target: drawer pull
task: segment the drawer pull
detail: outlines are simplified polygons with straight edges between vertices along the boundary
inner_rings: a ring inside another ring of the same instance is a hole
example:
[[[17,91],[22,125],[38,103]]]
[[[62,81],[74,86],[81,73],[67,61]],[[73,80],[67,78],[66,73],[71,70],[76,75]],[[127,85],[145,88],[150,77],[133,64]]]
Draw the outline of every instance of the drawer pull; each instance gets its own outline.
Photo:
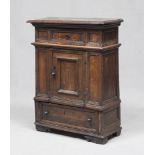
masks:
[[[52,73],[52,76],[54,76],[56,75],[55,71],[52,71],[51,75]]]
[[[87,120],[89,124],[90,127],[92,127],[92,118],[88,118]]]
[[[48,111],[44,111],[44,115],[48,115]]]
[[[90,118],[87,119],[89,123],[91,121],[93,120]]]

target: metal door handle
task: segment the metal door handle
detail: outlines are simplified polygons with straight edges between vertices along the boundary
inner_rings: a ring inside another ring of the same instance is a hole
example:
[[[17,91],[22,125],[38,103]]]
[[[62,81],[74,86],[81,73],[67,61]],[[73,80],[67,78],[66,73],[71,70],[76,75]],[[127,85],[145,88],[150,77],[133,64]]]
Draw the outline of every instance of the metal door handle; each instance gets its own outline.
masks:
[[[89,124],[90,128],[92,125],[92,118],[88,118],[87,120]]]
[[[48,111],[44,111],[44,115],[48,115]]]
[[[56,67],[54,65],[52,68],[51,74],[54,79],[56,75]]]

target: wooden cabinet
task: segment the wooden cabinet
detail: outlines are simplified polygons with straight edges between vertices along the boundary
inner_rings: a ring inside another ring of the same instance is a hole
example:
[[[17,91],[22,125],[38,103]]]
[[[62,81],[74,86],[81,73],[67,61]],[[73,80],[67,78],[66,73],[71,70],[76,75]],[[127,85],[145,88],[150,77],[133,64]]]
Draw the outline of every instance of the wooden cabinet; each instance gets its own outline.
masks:
[[[118,49],[120,45],[118,42],[118,27],[123,20],[121,19],[91,19],[51,18],[44,18],[46,19],[33,20],[27,21],[35,27],[35,42],[31,43],[35,46],[36,55],[35,53],[36,65],[36,95],[34,99],[35,101],[35,121],[36,129],[40,131],[50,131],[52,128],[63,132],[81,134],[88,140],[97,143],[105,144],[110,137],[118,136],[121,130],[120,121],[120,98],[119,94]]]

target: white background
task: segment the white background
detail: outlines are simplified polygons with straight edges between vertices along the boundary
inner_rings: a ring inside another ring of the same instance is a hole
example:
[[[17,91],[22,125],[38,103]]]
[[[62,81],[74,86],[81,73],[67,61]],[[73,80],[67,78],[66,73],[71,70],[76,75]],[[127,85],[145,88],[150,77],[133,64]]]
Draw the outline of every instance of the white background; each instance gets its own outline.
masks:
[[[129,154],[136,155],[143,155],[143,0],[118,0],[120,1],[112,0],[68,0],[64,1],[56,0],[48,0],[44,1],[40,0],[13,0],[11,3],[11,151],[12,155],[29,155],[36,154],[40,155],[45,154],[82,154],[86,153],[91,155],[107,153],[106,155],[120,154],[125,155]],[[120,27],[120,41],[123,45],[120,49],[120,91],[122,103],[122,135],[109,141],[106,145],[98,145],[93,143],[89,143],[83,140],[55,134],[36,132],[33,124],[34,120],[34,105],[33,101],[34,93],[34,73],[34,47],[30,46],[30,42],[34,41],[34,28],[29,24],[25,24],[28,19],[47,17],[49,16],[66,17],[114,17],[123,18],[124,22]]]

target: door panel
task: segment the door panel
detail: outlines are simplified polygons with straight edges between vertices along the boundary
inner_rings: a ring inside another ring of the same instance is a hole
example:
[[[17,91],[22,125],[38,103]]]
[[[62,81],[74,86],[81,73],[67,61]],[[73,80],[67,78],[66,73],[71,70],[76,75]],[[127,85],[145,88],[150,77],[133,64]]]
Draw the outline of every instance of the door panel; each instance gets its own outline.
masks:
[[[78,89],[78,82],[79,84],[78,77],[78,59],[71,59],[65,58],[61,57],[63,58],[58,58],[58,63],[59,63],[58,65],[60,73],[60,78],[59,85],[60,83],[60,88],[59,92],[62,92],[67,93],[71,92],[76,95],[79,93],[77,93]]]
[[[83,71],[83,56],[79,54],[67,53],[58,51],[54,51],[56,52],[53,52],[53,66],[54,72],[53,81],[54,91],[53,89],[54,96],[57,96],[61,98],[78,99],[82,99],[83,85],[84,76]]]

